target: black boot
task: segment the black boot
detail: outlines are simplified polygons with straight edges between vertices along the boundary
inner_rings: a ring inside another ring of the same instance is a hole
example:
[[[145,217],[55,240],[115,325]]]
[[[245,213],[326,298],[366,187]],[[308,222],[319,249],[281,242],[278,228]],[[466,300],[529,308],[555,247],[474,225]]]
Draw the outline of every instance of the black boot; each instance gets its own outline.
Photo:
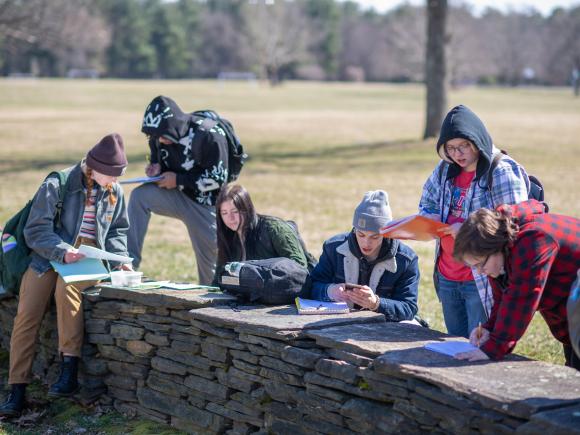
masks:
[[[77,377],[78,371],[78,357],[70,356],[63,356],[63,360],[61,364],[61,372],[58,381],[49,388],[48,397],[67,397],[71,396],[77,392],[79,388],[79,385]]]
[[[7,400],[4,404],[0,405],[0,416],[9,417],[16,417],[20,415],[24,407],[25,396],[25,392],[27,384],[12,384],[12,388]]]

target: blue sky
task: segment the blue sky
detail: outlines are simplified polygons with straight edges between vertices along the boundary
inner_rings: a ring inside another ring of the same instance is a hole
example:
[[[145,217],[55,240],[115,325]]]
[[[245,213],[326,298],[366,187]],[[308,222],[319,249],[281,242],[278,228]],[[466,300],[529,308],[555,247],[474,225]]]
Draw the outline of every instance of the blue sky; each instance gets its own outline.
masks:
[[[517,11],[526,9],[531,6],[540,11],[542,14],[547,15],[557,6],[568,7],[575,5],[580,5],[580,0],[468,0],[464,1],[458,0],[450,0],[450,4],[465,3],[470,4],[474,7],[474,11],[478,12],[489,6],[505,11],[512,9]],[[404,3],[404,0],[355,0],[364,7],[373,7],[379,11],[383,12],[399,4]],[[424,4],[426,0],[408,0],[407,3],[416,4]]]

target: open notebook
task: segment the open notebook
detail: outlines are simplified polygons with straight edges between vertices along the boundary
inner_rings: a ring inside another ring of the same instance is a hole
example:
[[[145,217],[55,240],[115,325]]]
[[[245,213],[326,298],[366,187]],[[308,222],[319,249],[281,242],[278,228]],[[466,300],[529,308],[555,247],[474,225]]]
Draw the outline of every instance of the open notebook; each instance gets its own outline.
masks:
[[[327,314],[342,314],[349,313],[349,309],[348,305],[344,302],[328,302],[315,300],[305,299],[298,297],[295,300],[296,306],[299,314],[312,314],[316,315]]]
[[[453,357],[458,353],[467,352],[478,349],[478,347],[474,346],[468,342],[464,341],[445,341],[441,342],[434,342],[425,344],[424,347],[429,350],[447,355]]]
[[[391,221],[385,227],[381,228],[380,232],[385,237],[404,240],[408,239],[422,241],[429,241],[440,237],[438,231],[443,228],[448,227],[448,225],[419,215],[413,215]]]

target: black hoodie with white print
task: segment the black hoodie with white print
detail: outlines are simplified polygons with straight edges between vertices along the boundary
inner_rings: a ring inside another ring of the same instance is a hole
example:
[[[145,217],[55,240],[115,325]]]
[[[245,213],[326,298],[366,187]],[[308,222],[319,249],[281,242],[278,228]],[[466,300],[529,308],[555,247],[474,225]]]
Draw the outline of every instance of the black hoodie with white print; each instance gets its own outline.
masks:
[[[164,96],[158,96],[152,100],[145,111],[141,132],[149,136],[149,144],[151,152],[151,164],[161,164],[161,172],[176,172],[177,187],[194,201],[202,205],[213,206],[222,185],[228,181],[228,144],[224,131],[217,126],[208,130],[190,114],[184,113],[172,99]],[[172,144],[167,145],[159,143],[159,136],[171,140]]]

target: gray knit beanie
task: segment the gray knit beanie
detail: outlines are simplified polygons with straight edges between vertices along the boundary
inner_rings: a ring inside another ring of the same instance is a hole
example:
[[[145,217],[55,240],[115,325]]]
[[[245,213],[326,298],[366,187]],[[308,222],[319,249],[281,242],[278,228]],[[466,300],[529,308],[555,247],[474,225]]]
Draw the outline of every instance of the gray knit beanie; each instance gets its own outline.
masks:
[[[392,220],[392,212],[388,200],[388,194],[382,190],[372,191],[366,192],[361,202],[355,210],[353,220],[353,227],[358,230],[363,231],[370,231],[378,233],[382,227],[383,227]]]
[[[124,149],[123,141],[120,135],[116,133],[112,133],[103,138],[87,153],[86,160],[87,166],[96,171],[105,175],[117,177],[123,175],[128,164]]]

